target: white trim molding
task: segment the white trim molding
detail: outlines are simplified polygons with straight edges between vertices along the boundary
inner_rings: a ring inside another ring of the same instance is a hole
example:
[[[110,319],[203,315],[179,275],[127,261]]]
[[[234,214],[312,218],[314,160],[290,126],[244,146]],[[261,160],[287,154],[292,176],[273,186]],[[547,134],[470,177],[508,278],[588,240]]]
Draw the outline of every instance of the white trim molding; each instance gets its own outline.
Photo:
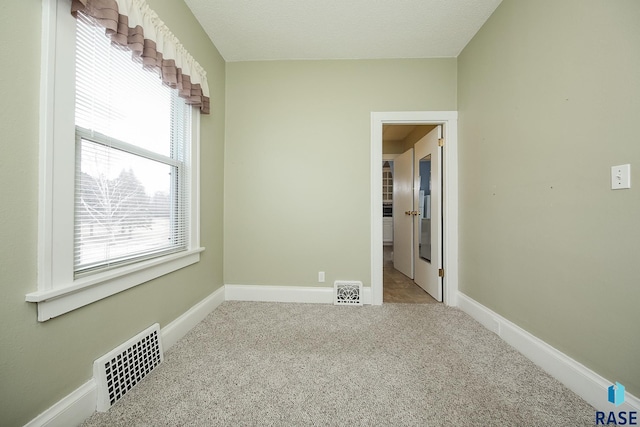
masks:
[[[97,393],[97,387],[94,379],[91,379],[25,425],[25,427],[38,427],[42,426],[51,427],[66,427],[74,425],[78,425],[88,418],[96,411]]]
[[[62,288],[32,292],[26,295],[25,299],[29,302],[34,302],[38,304],[38,321],[43,322],[63,314],[143,283],[200,261],[200,254],[205,248],[198,248],[194,250],[181,252],[127,266],[117,270],[112,270],[79,280],[74,285]]]
[[[272,302],[305,303],[334,304],[334,287],[289,286],[273,286],[253,285],[227,284],[225,287],[225,299],[228,301],[249,301]],[[364,304],[372,304],[371,287],[362,287],[362,300]]]
[[[161,329],[162,344],[165,352],[176,343],[207,316],[212,312],[221,304],[225,301],[225,287],[221,286],[220,288],[192,307],[176,319]]]
[[[371,112],[371,161],[370,165],[371,199],[371,282],[372,304],[381,305],[383,301],[383,221],[381,213],[382,199],[382,138],[383,124],[398,124],[443,125],[443,135],[445,142],[443,149],[443,246],[444,250],[443,259],[443,266],[445,273],[443,280],[443,289],[444,303],[449,306],[456,306],[458,294],[458,158],[457,150],[458,142],[457,124],[458,115],[457,111],[410,111],[406,112]]]
[[[464,294],[459,292],[458,299],[458,305],[460,309],[471,316],[488,329],[496,334],[517,350],[598,410],[607,412],[612,411],[640,411],[640,399],[627,392],[625,396],[625,401],[622,405],[615,407],[607,401],[607,388],[615,382],[606,379],[520,327]]]

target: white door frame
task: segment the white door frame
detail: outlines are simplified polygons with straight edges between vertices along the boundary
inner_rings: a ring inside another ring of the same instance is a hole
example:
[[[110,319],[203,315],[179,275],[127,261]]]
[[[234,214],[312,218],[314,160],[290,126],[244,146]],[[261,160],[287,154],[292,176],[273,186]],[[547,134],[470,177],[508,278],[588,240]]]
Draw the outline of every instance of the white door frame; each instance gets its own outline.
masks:
[[[445,304],[449,306],[457,306],[458,286],[458,202],[457,119],[458,115],[457,111],[410,111],[406,112],[371,112],[371,161],[370,165],[371,175],[371,292],[373,305],[381,305],[383,301],[383,228],[381,209],[382,203],[382,132],[384,124],[396,124],[443,125],[443,135],[445,142],[443,149],[443,240],[444,249],[443,260],[443,266],[445,273],[443,280],[443,299]]]

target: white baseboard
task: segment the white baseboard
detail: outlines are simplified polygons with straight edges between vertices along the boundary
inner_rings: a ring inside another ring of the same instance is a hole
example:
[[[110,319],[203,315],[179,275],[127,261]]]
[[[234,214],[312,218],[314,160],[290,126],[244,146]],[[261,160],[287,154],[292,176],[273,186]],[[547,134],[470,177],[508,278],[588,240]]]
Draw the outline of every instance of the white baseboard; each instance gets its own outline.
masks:
[[[225,300],[232,301],[282,302],[293,303],[310,303],[333,304],[334,300],[334,287],[280,286],[245,285],[233,284],[227,284],[225,287]],[[371,287],[362,287],[362,298],[363,304],[371,304],[372,300]]]
[[[95,381],[91,379],[80,387],[28,423],[25,427],[65,427],[79,425],[96,411],[97,397],[97,387]],[[166,351],[225,300],[225,288],[222,287],[195,305],[179,317],[161,329],[163,348]]]
[[[94,413],[96,409],[97,390],[95,381],[91,379],[38,416],[25,425],[25,427],[38,427],[42,426],[51,427],[66,427],[80,424]]]
[[[221,304],[225,301],[225,287],[223,286],[195,305],[186,312],[170,323],[161,329],[162,342],[164,351],[168,350],[171,347],[181,338]]]
[[[608,388],[615,380],[608,380],[538,338],[459,291],[458,296],[458,307],[491,331],[495,333],[529,359],[597,409],[601,411],[640,411],[640,399],[627,392],[625,396],[625,403],[617,407],[607,401]],[[624,379],[618,379],[619,382],[624,383]]]

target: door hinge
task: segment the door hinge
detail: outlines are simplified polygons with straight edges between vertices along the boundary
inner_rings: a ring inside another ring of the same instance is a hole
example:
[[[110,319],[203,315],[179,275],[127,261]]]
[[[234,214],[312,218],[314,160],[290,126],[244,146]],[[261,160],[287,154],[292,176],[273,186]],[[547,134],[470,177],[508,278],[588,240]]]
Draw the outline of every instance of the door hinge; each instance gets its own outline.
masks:
[[[440,277],[444,277],[444,269],[439,269],[438,272],[438,276]]]
[[[444,138],[439,138],[438,141],[438,145],[439,147],[443,147],[444,145]]]

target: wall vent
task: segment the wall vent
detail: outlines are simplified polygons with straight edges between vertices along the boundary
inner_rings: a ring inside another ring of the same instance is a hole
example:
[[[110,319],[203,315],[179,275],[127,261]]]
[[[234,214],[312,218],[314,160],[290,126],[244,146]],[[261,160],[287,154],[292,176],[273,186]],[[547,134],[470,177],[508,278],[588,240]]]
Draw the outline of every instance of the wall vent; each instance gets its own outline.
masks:
[[[94,362],[94,376],[97,386],[97,411],[102,412],[106,411],[164,360],[159,324],[156,323]]]
[[[362,298],[362,282],[358,281],[334,281],[334,305],[363,305]]]

